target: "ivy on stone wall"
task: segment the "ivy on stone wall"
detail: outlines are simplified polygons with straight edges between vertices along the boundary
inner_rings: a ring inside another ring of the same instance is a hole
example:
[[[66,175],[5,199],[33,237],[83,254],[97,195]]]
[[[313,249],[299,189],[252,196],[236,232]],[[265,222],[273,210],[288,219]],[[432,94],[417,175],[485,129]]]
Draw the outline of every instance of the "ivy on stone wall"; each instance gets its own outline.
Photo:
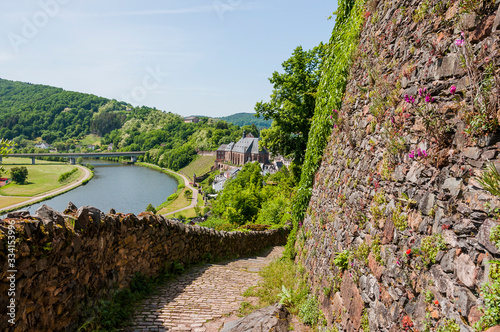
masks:
[[[293,207],[293,230],[289,237],[286,253],[288,257],[295,257],[295,251],[294,247],[297,228],[302,221],[308,204],[311,197],[314,175],[320,164],[328,138],[337,119],[336,109],[340,109],[347,82],[350,67],[352,63],[352,54],[357,49],[360,31],[364,21],[363,12],[365,0],[341,0],[338,4],[338,8],[336,22],[328,48],[327,55],[324,64],[316,105],[315,113],[313,117],[301,177]]]

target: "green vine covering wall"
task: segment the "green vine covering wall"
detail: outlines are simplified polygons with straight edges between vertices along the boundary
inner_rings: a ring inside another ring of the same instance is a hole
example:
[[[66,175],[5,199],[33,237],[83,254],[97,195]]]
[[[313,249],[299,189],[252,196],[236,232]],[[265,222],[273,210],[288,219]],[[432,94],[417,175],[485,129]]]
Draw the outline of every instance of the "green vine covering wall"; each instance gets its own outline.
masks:
[[[338,4],[336,23],[332,33],[332,37],[328,46],[327,58],[325,59],[321,81],[319,86],[315,113],[313,117],[301,178],[293,208],[293,230],[288,241],[286,254],[290,257],[295,257],[294,246],[297,228],[304,217],[305,212],[311,196],[314,175],[320,164],[324,149],[337,117],[336,109],[340,109],[348,78],[349,70],[352,63],[352,54],[357,48],[360,32],[364,21],[363,12],[365,0],[341,0]]]

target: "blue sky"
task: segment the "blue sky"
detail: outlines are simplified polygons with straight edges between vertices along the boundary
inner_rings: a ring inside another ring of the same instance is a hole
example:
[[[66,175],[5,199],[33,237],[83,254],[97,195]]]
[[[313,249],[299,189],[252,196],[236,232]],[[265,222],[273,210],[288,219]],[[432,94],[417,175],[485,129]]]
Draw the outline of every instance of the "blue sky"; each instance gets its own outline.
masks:
[[[0,78],[62,87],[66,90],[84,92],[126,101],[136,105],[145,105],[185,116],[191,115],[224,116],[240,112],[252,112],[256,102],[269,99],[272,87],[268,80],[273,71],[281,71],[281,63],[290,57],[295,47],[302,45],[306,50],[329,40],[335,20],[326,20],[336,8],[336,1],[305,0],[194,0],[190,1],[150,0],[51,0],[25,1],[3,1],[0,5]]]

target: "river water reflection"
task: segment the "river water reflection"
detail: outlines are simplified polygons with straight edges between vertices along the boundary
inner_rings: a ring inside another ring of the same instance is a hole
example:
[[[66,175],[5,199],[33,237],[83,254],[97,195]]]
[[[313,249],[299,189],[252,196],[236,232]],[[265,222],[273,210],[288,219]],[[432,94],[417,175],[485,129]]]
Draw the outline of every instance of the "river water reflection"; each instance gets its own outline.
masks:
[[[176,191],[177,187],[177,181],[172,177],[160,172],[136,165],[125,165],[120,163],[100,160],[84,160],[84,164],[89,163],[95,166],[93,179],[85,185],[79,187],[66,193],[48,200],[35,204],[30,207],[23,208],[20,210],[29,210],[32,215],[41,205],[45,204],[52,208],[61,212],[64,210],[70,201],[78,207],[89,205],[97,208],[106,213],[112,208],[116,210],[116,212],[137,214],[144,211],[149,203],[153,204],[155,207],[166,201],[167,197]]]

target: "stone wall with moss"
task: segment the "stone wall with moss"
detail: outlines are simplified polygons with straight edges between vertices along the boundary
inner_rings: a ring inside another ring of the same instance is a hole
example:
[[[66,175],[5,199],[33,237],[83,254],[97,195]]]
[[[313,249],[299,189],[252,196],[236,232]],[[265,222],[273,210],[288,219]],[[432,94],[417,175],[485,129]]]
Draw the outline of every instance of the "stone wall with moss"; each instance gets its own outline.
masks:
[[[500,199],[482,188],[477,179],[490,162],[500,169],[499,98],[500,36],[500,11],[498,2],[422,0],[386,1],[368,1],[364,14],[365,20],[341,109],[335,111],[338,115],[319,169],[315,176],[311,199],[305,217],[298,231],[295,245],[297,261],[304,265],[314,291],[319,297],[329,325],[348,331],[389,331],[414,330],[471,331],[482,315],[484,303],[481,286],[500,274],[490,272],[491,260],[500,258],[500,252],[490,240],[490,229],[499,224]]]
[[[127,287],[135,273],[141,273],[147,276],[155,276],[163,268],[168,268],[173,262],[192,263],[209,258],[249,255],[270,246],[285,244],[288,231],[283,229],[258,232],[221,232],[206,228],[182,224],[150,213],[132,214],[105,214],[92,207],[71,208],[63,215],[43,206],[34,217],[26,213],[12,213],[0,222],[0,317],[0,331],[74,331],[84,309],[118,288]],[[15,270],[16,297],[16,314],[15,325],[8,324],[7,313],[10,270]],[[7,259],[9,225],[15,226],[15,267],[10,267]]]

